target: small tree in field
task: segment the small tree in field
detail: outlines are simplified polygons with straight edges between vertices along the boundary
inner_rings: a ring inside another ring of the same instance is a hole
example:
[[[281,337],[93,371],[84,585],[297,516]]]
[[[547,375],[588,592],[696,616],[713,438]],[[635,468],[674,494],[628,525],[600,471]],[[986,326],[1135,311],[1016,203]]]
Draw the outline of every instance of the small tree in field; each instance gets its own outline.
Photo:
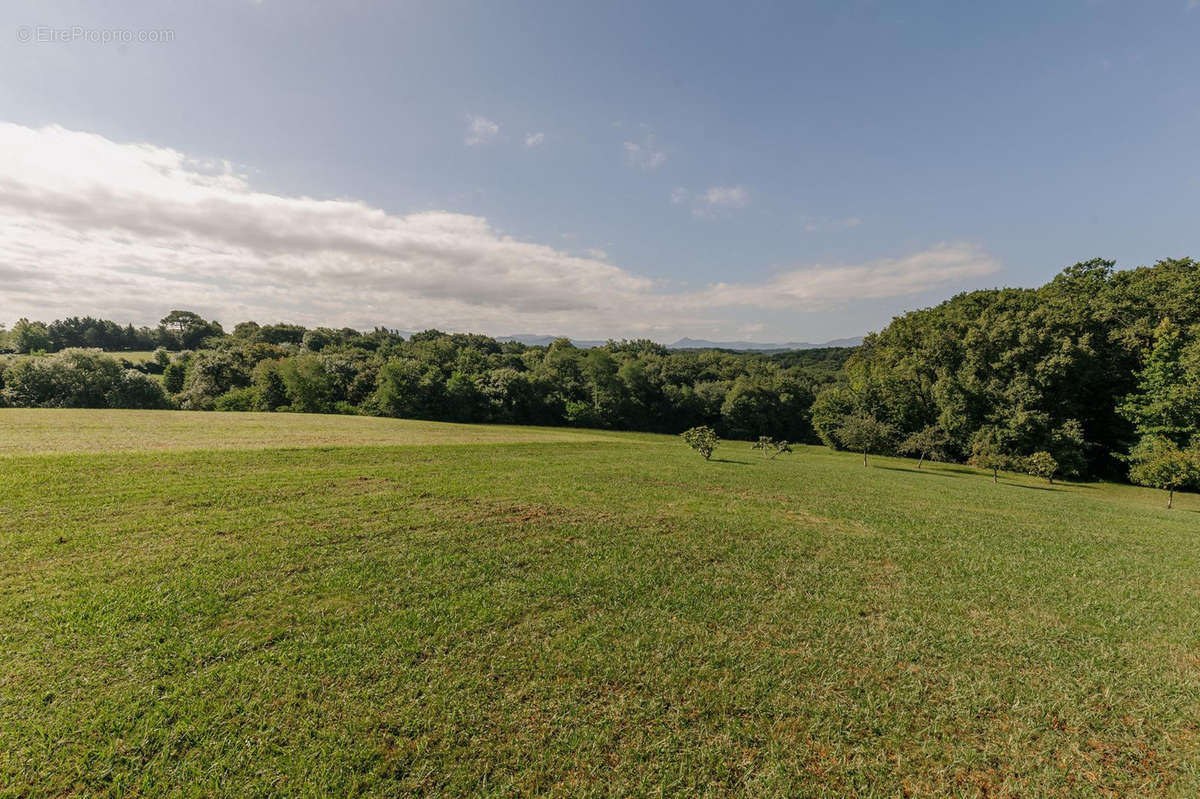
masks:
[[[1000,440],[1000,436],[996,430],[991,428],[983,428],[973,436],[971,455],[967,463],[978,468],[992,471],[993,482],[998,482],[998,470],[1010,468],[1013,460]]]
[[[1034,453],[1025,459],[1025,468],[1030,475],[1046,479],[1051,485],[1054,481],[1054,475],[1059,471],[1059,465],[1055,458],[1048,452],[1040,451]]]
[[[841,424],[835,433],[838,442],[850,450],[862,453],[864,466],[868,465],[867,457],[869,453],[878,451],[889,443],[895,436],[895,428],[870,414],[860,413],[843,417]]]
[[[942,460],[946,459],[946,449],[951,441],[949,437],[938,425],[930,425],[907,437],[899,446],[899,452],[906,454],[917,454],[919,458],[917,468],[921,468],[925,459]]]
[[[707,426],[698,426],[683,432],[681,436],[689,446],[700,453],[706,460],[710,459],[719,442],[719,438],[714,430]]]
[[[793,452],[790,442],[783,440],[777,441],[768,436],[760,436],[757,442],[752,445],[752,449],[761,451],[763,457],[773,459],[781,454]]]
[[[1163,436],[1146,436],[1141,439],[1127,457],[1131,464],[1129,475],[1131,481],[1140,485],[1166,490],[1168,494],[1167,508],[1172,509],[1174,491],[1200,481],[1200,442],[1194,441],[1189,449],[1185,450]]]

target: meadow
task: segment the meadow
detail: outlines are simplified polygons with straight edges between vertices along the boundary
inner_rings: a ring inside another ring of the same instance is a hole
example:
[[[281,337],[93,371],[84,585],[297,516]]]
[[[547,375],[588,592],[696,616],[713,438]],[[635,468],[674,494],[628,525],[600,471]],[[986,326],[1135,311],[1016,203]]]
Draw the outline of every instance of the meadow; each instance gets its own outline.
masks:
[[[458,425],[348,416],[0,409],[0,795],[459,795],[463,794],[840,796],[845,795],[1198,795],[1200,788],[1200,497],[1185,493],[1168,512],[1161,492],[1110,483],[1056,484],[1004,473],[999,483],[968,467],[859,456],[812,447],[764,460],[744,442],[726,442],[705,462],[675,437],[560,429]]]

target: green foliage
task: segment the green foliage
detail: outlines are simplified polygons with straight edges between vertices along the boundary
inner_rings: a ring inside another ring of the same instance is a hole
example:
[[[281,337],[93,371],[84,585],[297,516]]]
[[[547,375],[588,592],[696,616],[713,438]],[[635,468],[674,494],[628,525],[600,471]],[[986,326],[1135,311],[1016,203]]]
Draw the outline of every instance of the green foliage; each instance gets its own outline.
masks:
[[[901,454],[918,455],[918,468],[922,467],[924,460],[947,460],[950,443],[950,436],[938,425],[929,425],[905,438],[897,448]]]
[[[867,465],[867,454],[877,453],[887,449],[895,439],[896,428],[868,413],[856,413],[843,416],[834,434],[838,442],[847,449],[862,453],[864,466]]]
[[[1127,458],[1130,463],[1129,478],[1136,484],[1168,491],[1167,508],[1173,507],[1174,493],[1179,489],[1197,484],[1200,480],[1200,440],[1193,441],[1187,449],[1181,447],[1169,438],[1161,435],[1149,435],[1140,439]]]
[[[1155,330],[1153,346],[1138,377],[1137,390],[1126,398],[1119,410],[1133,425],[1138,437],[1161,436],[1181,445],[1200,433],[1200,338],[1189,343],[1183,330],[1169,319],[1164,319]]]
[[[752,445],[752,449],[761,451],[763,457],[773,459],[782,454],[792,453],[793,449],[789,442],[785,440],[776,440],[768,436],[760,436],[756,442]]]
[[[283,383],[290,411],[307,413],[325,413],[331,411],[336,398],[330,374],[326,371],[324,362],[318,356],[306,354],[287,359],[281,362],[278,373]]]
[[[992,472],[993,482],[998,482],[998,471],[1012,468],[1017,460],[1012,454],[1010,446],[1005,439],[1004,431],[994,426],[989,426],[979,430],[972,438],[968,464]]]
[[[186,363],[177,361],[166,364],[163,373],[163,386],[166,391],[172,394],[179,394],[183,389],[186,377]]]
[[[1044,479],[1053,485],[1053,478],[1059,471],[1059,465],[1056,459],[1048,451],[1038,451],[1027,457],[1024,462],[1027,474]]]
[[[837,434],[845,418],[853,414],[857,405],[854,394],[846,385],[835,385],[826,389],[815,398],[811,411],[811,423],[820,441],[830,448],[838,448],[842,445]]]
[[[288,404],[287,386],[281,373],[280,361],[272,360],[263,360],[256,365],[252,373],[252,385],[255,390],[255,410],[274,411]]]
[[[162,330],[173,339],[176,345],[174,349],[193,349],[201,346],[210,338],[220,336],[224,333],[219,323],[205,320],[194,312],[183,310],[171,310],[159,323]]]
[[[21,407],[62,408],[117,408],[150,409],[168,408],[170,404],[158,382],[136,370],[123,368],[117,360],[92,350],[72,350],[43,357],[21,359],[4,370],[1,397],[5,405]]]
[[[202,350],[187,363],[184,382],[179,397],[181,408],[188,410],[214,410],[216,399],[232,389],[249,385],[250,375],[245,363],[229,350]]]
[[[1181,392],[1160,406],[1137,397],[1139,371],[1149,359],[1144,377],[1160,385],[1192,385],[1185,366],[1181,374],[1157,366],[1163,360],[1187,363],[1195,335],[1189,332],[1200,322],[1200,264],[1190,259],[1176,259],[1137,269],[1116,271],[1110,261],[1096,260],[1070,266],[1043,288],[986,290],[961,294],[935,307],[907,313],[867,339],[846,364],[844,383],[827,387],[813,405],[813,423],[823,440],[829,440],[839,415],[867,411],[896,426],[904,438],[935,423],[947,433],[949,458],[968,456],[976,433],[987,426],[1001,430],[1012,455],[1023,456],[1039,451],[1051,452],[1065,474],[1117,473],[1117,456],[1137,437],[1131,419],[1160,417],[1159,424],[1186,431],[1193,422],[1172,417],[1190,406]],[[1165,317],[1181,332],[1178,341],[1162,338],[1159,357],[1147,358],[1156,341],[1155,330]],[[1193,355],[1200,376],[1200,346]],[[1129,415],[1117,412],[1124,402],[1131,409]]]
[[[247,386],[232,389],[214,400],[214,410],[221,411],[239,411],[244,412],[262,410],[262,404],[257,386]]]
[[[563,338],[546,347],[531,347],[478,335],[425,330],[407,339],[382,327],[366,333],[353,330],[239,322],[230,336],[194,312],[179,310],[165,316],[157,328],[135,328],[89,317],[57,320],[49,326],[50,350],[74,341],[121,351],[138,342],[143,350],[162,349],[154,358],[127,365],[146,372],[162,372],[164,389],[186,409],[245,408],[354,412],[443,420],[556,425],[671,432],[705,424],[721,435],[767,435],[800,442],[814,439],[808,413],[816,388],[829,382],[849,350],[828,350],[770,354],[670,350],[648,341],[611,342],[603,347],[580,349]],[[282,381],[285,371],[290,375],[295,403]],[[191,346],[173,358],[165,352]],[[276,364],[255,375],[263,362]],[[256,395],[240,391],[253,385]]]
[[[372,406],[380,415],[406,418],[427,418],[439,398],[441,386],[436,374],[415,359],[406,359],[389,362],[383,366],[378,375],[377,386],[372,399]]]
[[[338,332],[328,328],[317,328],[306,331],[303,335],[301,341],[304,348],[312,352],[319,352],[332,345],[339,342],[341,337]]]
[[[719,442],[719,437],[713,429],[707,426],[698,426],[684,431],[681,436],[688,446],[700,453],[706,460],[710,459]]]
[[[51,339],[46,325],[40,322],[32,322],[28,319],[22,318],[15,323],[12,330],[8,335],[8,345],[17,352],[24,354],[49,351],[52,345]]]

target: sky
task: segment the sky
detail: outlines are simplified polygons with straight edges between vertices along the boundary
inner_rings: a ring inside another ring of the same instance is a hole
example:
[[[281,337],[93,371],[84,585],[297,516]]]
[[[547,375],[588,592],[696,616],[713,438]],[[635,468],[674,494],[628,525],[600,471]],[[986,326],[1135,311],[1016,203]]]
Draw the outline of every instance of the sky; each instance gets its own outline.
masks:
[[[894,316],[978,287],[1039,285],[1073,262],[1104,256],[1126,268],[1200,253],[1200,0],[997,3],[923,2],[394,2],[277,0],[0,2],[0,323],[87,314],[145,325],[180,307],[232,324],[247,319],[320,325],[629,338],[819,342],[879,330]]]

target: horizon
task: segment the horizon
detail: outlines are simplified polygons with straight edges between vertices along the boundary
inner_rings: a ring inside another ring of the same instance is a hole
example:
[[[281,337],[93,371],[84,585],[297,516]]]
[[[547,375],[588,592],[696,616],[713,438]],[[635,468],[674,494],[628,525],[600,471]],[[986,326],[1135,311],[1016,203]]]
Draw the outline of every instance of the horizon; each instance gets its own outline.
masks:
[[[382,324],[352,325],[340,325],[317,322],[305,324],[293,319],[277,318],[266,321],[258,319],[234,319],[222,320],[219,315],[204,318],[222,325],[229,334],[238,323],[251,322],[263,325],[300,325],[309,329],[318,328],[338,329],[350,328],[362,333],[382,328],[405,337],[428,330],[436,330],[445,334],[482,335],[498,340],[544,339],[567,338],[574,342],[600,342],[645,339],[670,347],[685,341],[709,342],[717,346],[732,344],[746,344],[756,347],[786,346],[796,344],[817,348],[829,346],[859,346],[838,343],[855,340],[861,344],[862,339],[885,330],[895,317],[938,307],[962,293],[1014,290],[1036,290],[1065,269],[1093,259],[1081,259],[1065,265],[1041,284],[1033,286],[1001,285],[987,286],[949,294],[926,305],[902,309],[878,328],[851,335],[828,337],[817,336],[806,340],[795,339],[767,341],[750,337],[740,337],[724,339],[708,338],[686,334],[675,336],[667,340],[660,337],[627,335],[574,336],[563,333],[528,331],[503,333],[472,328],[459,329],[442,327],[412,328],[394,327]],[[10,321],[0,320],[0,330],[10,330],[22,317],[34,322],[50,323],[59,319],[91,317],[103,320],[107,317],[93,313],[75,312],[52,317],[26,315]],[[137,328],[158,326],[163,316],[152,315],[139,319],[108,319],[123,326],[131,325]],[[1153,262],[1127,266],[1113,264],[1113,273],[1150,267],[1161,262],[1176,259],[1189,259],[1191,255],[1157,257]],[[192,307],[177,310],[196,311]],[[1103,261],[1112,259],[1096,258]]]

